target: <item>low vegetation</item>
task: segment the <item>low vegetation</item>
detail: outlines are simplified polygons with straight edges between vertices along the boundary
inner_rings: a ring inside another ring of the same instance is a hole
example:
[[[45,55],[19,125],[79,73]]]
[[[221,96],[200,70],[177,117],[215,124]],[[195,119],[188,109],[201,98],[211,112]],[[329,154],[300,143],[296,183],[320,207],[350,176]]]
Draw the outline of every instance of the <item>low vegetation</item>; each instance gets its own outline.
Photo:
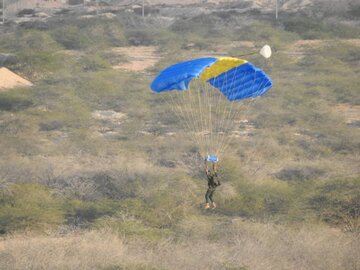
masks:
[[[266,14],[230,10],[203,15],[175,18],[171,25],[160,26],[156,16],[142,19],[136,14],[121,12],[111,19],[99,16],[88,18],[66,15],[58,23],[56,17],[45,21],[46,28],[24,27],[9,28],[0,39],[0,52],[17,56],[6,67],[34,82],[34,86],[27,88],[15,88],[0,92],[0,269],[208,269],[340,269],[359,270],[360,196],[360,173],[359,169],[360,131],[358,126],[349,124],[350,116],[338,110],[338,105],[348,108],[359,108],[359,29],[340,20],[327,20],[283,14],[281,20],[276,22]],[[255,128],[251,135],[233,140],[230,149],[219,165],[219,174],[223,184],[216,192],[217,210],[203,211],[203,198],[206,188],[202,161],[197,147],[189,138],[166,103],[150,92],[149,85],[157,72],[172,63],[194,57],[225,52],[235,56],[264,43],[272,44],[275,53],[270,61],[261,60],[257,55],[247,59],[264,68],[273,77],[274,87],[270,92],[253,105],[246,119]],[[130,61],[125,55],[115,55],[113,47],[140,46],[156,46],[159,51],[159,60],[153,67],[140,71],[113,69],[114,61]],[[356,8],[351,11],[352,16],[357,17]],[[108,117],[94,117],[99,113]]]

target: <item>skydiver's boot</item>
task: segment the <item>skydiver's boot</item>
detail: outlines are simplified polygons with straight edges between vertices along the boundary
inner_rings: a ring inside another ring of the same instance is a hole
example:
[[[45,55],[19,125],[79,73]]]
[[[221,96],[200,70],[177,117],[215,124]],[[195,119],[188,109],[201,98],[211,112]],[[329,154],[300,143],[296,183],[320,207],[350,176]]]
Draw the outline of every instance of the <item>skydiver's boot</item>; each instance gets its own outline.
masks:
[[[207,202],[204,208],[205,209],[209,209],[210,208],[210,204],[208,203]]]
[[[217,207],[215,202],[212,202],[212,209],[215,209]]]

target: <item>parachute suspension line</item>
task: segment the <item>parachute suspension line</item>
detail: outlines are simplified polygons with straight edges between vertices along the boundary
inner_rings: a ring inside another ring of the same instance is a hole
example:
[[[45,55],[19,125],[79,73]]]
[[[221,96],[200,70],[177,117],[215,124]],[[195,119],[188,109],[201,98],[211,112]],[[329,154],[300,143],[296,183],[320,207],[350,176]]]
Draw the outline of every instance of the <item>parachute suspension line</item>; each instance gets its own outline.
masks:
[[[181,110],[181,109],[180,105],[176,102],[176,98],[174,98],[174,94],[176,97],[176,94],[171,92],[168,93],[160,95],[163,99],[163,101],[165,101],[176,116],[179,120],[179,121],[183,122],[184,119],[183,118],[180,112]]]
[[[218,120],[216,124],[216,142],[214,148],[215,153],[218,157],[220,154],[218,150],[224,137],[225,135],[226,137],[226,132],[224,131],[223,126],[225,125],[226,119],[226,115],[227,115],[226,111],[230,109],[231,103],[229,107],[228,105],[228,101],[224,95],[223,96],[220,92],[216,92],[221,96],[218,99],[218,103],[217,118]],[[229,78],[228,74],[224,74],[225,77],[222,83],[222,84],[221,88],[225,88],[229,87],[230,80],[234,81],[236,72],[235,72],[233,78]]]
[[[200,131],[199,132],[200,140],[203,144],[204,140],[203,134],[204,130],[203,116],[203,112],[202,105],[203,105],[201,101],[201,91],[203,91],[202,87],[201,89],[201,84],[198,79],[194,83],[198,85],[199,86],[194,88],[197,89],[197,98],[199,106],[199,119],[200,117],[199,127]],[[202,152],[201,145],[199,145],[200,149],[199,150],[201,155]],[[197,134],[194,135],[197,136]]]
[[[182,97],[182,93],[177,93],[181,91],[175,90],[168,93],[168,94],[170,98],[171,102],[168,102],[168,100],[166,100],[168,104],[169,104],[171,109],[175,114],[178,118],[180,123],[183,123],[187,129],[191,131],[191,126],[182,107],[182,102],[180,98],[178,97]],[[195,141],[198,145],[199,142],[198,142],[195,137]],[[177,91],[174,93],[172,92]]]
[[[222,152],[222,149],[225,147],[227,139],[232,135],[230,132],[231,127],[235,127],[234,122],[236,114],[236,112],[240,112],[240,110],[237,110],[233,108],[236,106],[240,106],[244,103],[239,103],[235,101],[234,100],[231,104],[230,109],[226,117],[226,121],[225,121],[223,129],[224,129],[226,135],[224,136],[222,141],[220,145],[219,146],[220,149],[219,152]],[[234,89],[233,85],[237,80],[236,76],[232,82],[231,80],[231,87]],[[246,76],[247,75],[243,76],[241,80],[241,84],[242,84],[246,77]],[[234,94],[234,92],[230,93],[233,94]]]
[[[255,97],[257,98],[252,98],[249,103],[245,112],[245,117],[247,117],[252,109],[253,109],[254,104],[258,101],[260,97]],[[263,88],[264,84],[268,81],[264,78],[263,78],[261,83],[260,84],[257,89],[253,89],[257,91],[258,91]],[[227,146],[228,148],[231,143],[233,139],[234,138],[231,138],[228,143]],[[253,87],[255,87],[255,85],[257,84],[253,83]],[[224,151],[226,150],[225,148]],[[255,80],[254,81],[255,83]]]
[[[229,143],[230,139],[234,137],[234,134],[232,134],[234,130],[230,128],[238,125],[236,124],[235,126],[235,120],[239,118],[240,114],[242,114],[243,110],[239,108],[246,105],[246,101],[239,102],[233,101],[231,104],[231,110],[230,110],[228,115],[227,116],[227,120],[224,126],[225,135],[220,145],[218,150],[219,154],[223,154],[225,149]],[[241,84],[242,84],[247,75],[246,73],[241,80]],[[235,108],[236,106],[240,107],[234,110],[234,106]],[[233,84],[235,80],[233,80],[232,83]]]
[[[223,112],[219,114],[222,116],[217,119],[219,119],[218,122],[217,127],[218,125],[218,133],[215,151],[216,155],[219,156],[219,152],[218,149],[221,144],[221,140],[222,141],[224,136],[226,136],[226,133],[223,128],[225,124],[227,115],[227,111],[231,109],[230,108],[232,104],[229,106],[225,106],[226,99],[225,97],[221,97],[225,99],[223,99],[223,108],[219,109]],[[225,74],[225,79],[224,79],[222,87],[223,87],[227,88],[229,85],[230,78],[228,78],[228,74]],[[234,81],[236,72],[235,71],[233,79]]]
[[[224,111],[222,115],[223,116],[221,124],[221,136],[219,142],[217,146],[217,150],[216,150],[219,156],[221,154],[219,150],[220,149],[221,149],[223,143],[227,135],[228,131],[229,122],[232,122],[231,116],[235,102],[231,102],[229,106],[227,108],[225,105],[224,110]],[[231,80],[226,78],[226,80],[225,78],[226,88],[230,87],[231,88],[233,86],[234,82],[236,79],[236,72],[235,70],[233,78]],[[234,90],[231,90],[230,95],[231,96],[232,95]]]
[[[244,113],[244,118],[248,118],[246,117],[249,116],[249,113],[252,109],[254,104],[258,101],[258,98],[251,98],[251,99],[248,103],[246,107],[246,109]],[[228,140],[224,146],[224,149],[223,147],[222,151],[224,154],[228,148],[233,141],[234,140],[234,136],[230,137],[229,136]]]
[[[187,94],[179,93],[178,96],[179,100],[181,100],[181,104],[182,104],[180,107],[185,121],[188,123],[188,127],[189,133],[191,133],[193,137],[196,144],[199,145],[200,142],[199,141],[194,131],[196,130],[195,128],[195,124],[191,114],[191,105],[189,104],[189,100],[187,100],[186,95]],[[191,96],[192,89],[184,90],[184,91],[188,91],[189,97],[191,97],[190,94]],[[182,106],[185,109],[183,110],[182,111]]]
[[[201,79],[197,79],[194,81],[196,88],[195,86],[196,92],[196,103],[194,107],[196,111],[197,120],[198,132],[194,135],[198,137],[200,141],[199,148],[200,155],[202,155],[207,151],[209,146],[207,133],[206,128],[207,130],[207,109],[204,96],[207,91],[206,86],[207,86],[205,82],[204,83]]]
[[[208,154],[209,150],[210,143],[209,138],[209,122],[208,111],[209,93],[209,89],[207,84],[199,79],[198,83],[199,83],[200,86],[198,89],[202,91],[200,99],[200,103],[202,104],[203,111],[202,109],[202,114],[203,124],[202,122],[203,129],[201,133],[201,135],[203,143],[201,151],[201,154]]]
[[[215,124],[214,133],[214,137],[213,150],[212,148],[213,153],[211,154],[216,154],[214,155],[219,156],[218,152],[216,149],[218,146],[222,137],[225,135],[221,132],[221,121],[222,123],[225,117],[224,113],[220,115],[220,113],[224,108],[224,112],[226,107],[225,105],[223,109],[221,105],[224,105],[225,99],[225,97],[218,92],[215,93],[220,94],[218,98],[217,97],[216,110],[214,113],[215,117],[215,119],[214,126]],[[225,78],[222,83],[221,88],[222,88],[227,85],[228,80],[227,78],[227,74],[225,74]],[[216,85],[218,83],[214,82],[215,86]]]
[[[255,97],[254,99],[253,97],[251,100],[247,102],[247,104],[244,103],[246,107],[245,112],[242,111],[241,113],[240,113],[239,112],[237,117],[241,115],[240,114],[243,114],[244,119],[246,119],[250,110],[250,109],[252,106],[256,101]],[[230,145],[233,141],[236,136],[228,136],[228,137],[225,142],[224,142],[220,151],[222,154],[226,153],[226,152]]]
[[[200,149],[200,153],[203,154],[207,152],[208,150],[208,146],[206,134],[206,119],[207,115],[205,115],[206,108],[205,99],[205,92],[208,91],[207,86],[207,84],[199,79],[197,82],[199,86],[198,91],[198,98],[200,106],[200,111],[201,119],[200,117],[201,123],[201,131],[198,135],[202,137],[201,138],[203,145],[202,149]]]
[[[214,91],[208,91],[209,93],[209,126],[210,134],[209,132],[210,146],[209,152],[208,154],[212,155],[213,153],[211,152],[213,149],[214,144],[213,139],[213,131],[214,133],[213,127],[214,115],[213,117],[214,99]]]
[[[224,102],[224,96],[222,95],[217,91],[213,91],[215,96],[216,96],[215,99],[217,101],[215,106],[216,110],[214,113],[215,115],[214,141],[214,143],[212,151],[213,151],[212,154],[214,154],[218,157],[219,157],[217,152],[216,149],[216,145],[217,147],[221,136],[219,127],[221,119],[220,115],[221,108]],[[226,82],[226,77],[222,84],[223,87]],[[224,75],[227,77],[227,74]]]
[[[209,89],[211,93],[211,130],[210,134],[211,144],[211,148],[209,154],[212,155],[216,155],[215,148],[217,144],[217,135],[218,128],[217,124],[219,117],[218,113],[219,107],[219,101],[220,103],[222,97],[220,96],[219,95],[219,91],[215,90],[215,88],[209,85]],[[217,79],[216,77],[215,80]]]
[[[224,107],[224,112],[222,113],[223,117],[223,120],[221,124],[222,135],[217,148],[218,155],[222,154],[221,148],[222,149],[223,148],[226,141],[226,139],[229,135],[229,131],[233,123],[234,119],[234,112],[238,111],[233,109],[236,107],[238,102],[234,101],[229,103],[231,104],[230,105]],[[230,97],[234,94],[235,88],[233,87],[235,82],[237,82],[237,72],[234,72],[234,74],[232,78],[226,80],[227,86],[228,88],[232,89],[230,93]],[[246,76],[243,76],[241,83],[243,83],[242,82]]]
[[[221,152],[225,153],[225,152],[234,138],[234,136],[228,136],[228,137],[224,143],[222,147]],[[254,98],[252,98],[249,102],[244,101],[242,104],[247,105],[246,108],[244,115],[244,117],[247,117],[248,113],[249,112],[253,102],[254,102]],[[243,112],[243,110],[238,110],[236,117],[237,119],[239,116],[240,112]],[[253,82],[253,88],[254,86],[255,78]]]
[[[200,154],[215,155],[218,157],[227,150],[229,146],[235,138],[239,137],[240,126],[242,117],[246,116],[250,111],[250,107],[255,101],[254,97],[264,94],[272,85],[271,79],[266,75],[257,72],[263,72],[246,61],[239,59],[235,63],[231,59],[201,58],[176,64],[166,69],[158,75],[151,85],[152,90],[156,92],[170,92],[170,95],[164,99],[167,103],[172,103],[171,109],[186,128],[190,131],[187,135],[195,141],[199,147]],[[246,109],[245,115],[241,115],[244,111],[242,107]],[[264,88],[264,82],[267,88]]]
[[[255,153],[257,149],[257,144],[259,143],[255,143],[255,139],[253,139],[252,141],[251,139],[252,145],[252,149],[253,151],[251,152]],[[260,86],[261,88],[263,84],[267,82],[266,81],[264,78]],[[248,161],[247,159],[246,163],[249,163],[249,161],[251,157],[252,156],[248,155]],[[256,97],[258,98],[254,101],[254,104],[260,99],[260,97]],[[254,106],[253,104],[250,109],[253,109],[254,107]],[[260,87],[259,89],[261,89]]]
[[[233,101],[231,105],[231,111],[230,111],[228,116],[227,117],[227,121],[224,127],[224,129],[227,134],[227,136],[224,136],[223,140],[220,146],[219,147],[219,151],[222,155],[224,153],[224,149],[225,149],[229,142],[229,140],[233,135],[234,134],[230,134],[230,128],[233,123],[233,127],[234,126],[234,122],[239,116],[241,112],[242,114],[242,110],[238,109],[239,110],[233,110],[234,104],[238,105],[240,107],[244,106],[245,108],[246,102],[242,101],[241,103],[239,102]],[[246,73],[243,77],[241,81],[241,85],[243,83],[248,74]],[[234,83],[235,79],[234,81],[231,83]]]
[[[200,114],[196,111],[200,110],[200,105],[197,101],[197,96],[198,96],[197,92],[199,92],[199,89],[197,87],[193,87],[191,86],[189,90],[189,105],[188,103],[191,119],[191,120],[193,124],[193,132],[194,132],[193,136],[197,138],[194,139],[198,141],[197,145],[201,147],[201,135],[200,135],[200,139],[198,135],[198,134],[201,134],[201,126],[200,127],[199,120],[200,122],[198,115]]]
[[[207,83],[202,83],[202,88],[204,92],[204,97],[202,101],[205,109],[203,113],[204,119],[204,123],[203,137],[205,145],[204,149],[203,150],[206,154],[206,155],[210,153],[210,144],[211,146],[210,140],[210,136],[209,138],[210,132],[209,128],[210,126],[210,119],[208,116],[209,101],[210,89],[209,85],[205,84]]]
[[[211,143],[210,136],[211,132],[210,127],[210,119],[211,121],[210,112],[210,89],[208,85],[204,84],[204,89],[205,93],[204,100],[204,104],[206,109],[204,113],[205,119],[205,123],[204,121],[205,127],[204,134],[206,141],[206,147],[205,151],[207,156],[210,152],[211,148]]]
[[[260,98],[258,97],[256,98],[252,98],[249,103],[245,112],[244,116],[248,116],[249,113],[255,103]],[[233,140],[233,137],[230,137],[223,150],[223,152],[225,152]],[[261,89],[263,89],[262,88],[266,82],[266,80],[267,79],[263,78],[261,83],[256,90],[257,91]],[[253,83],[253,87],[255,87],[255,85],[257,84]],[[254,81],[255,83],[255,78]]]
[[[181,95],[180,95],[183,101],[182,102],[184,108],[185,114],[186,112],[185,117],[186,117],[190,127],[189,131],[192,132],[196,129],[195,128],[193,118],[192,116],[190,99],[192,90],[190,87],[188,90],[184,90],[188,92],[186,92]],[[196,137],[195,140],[197,139]],[[188,95],[188,99],[187,97]]]

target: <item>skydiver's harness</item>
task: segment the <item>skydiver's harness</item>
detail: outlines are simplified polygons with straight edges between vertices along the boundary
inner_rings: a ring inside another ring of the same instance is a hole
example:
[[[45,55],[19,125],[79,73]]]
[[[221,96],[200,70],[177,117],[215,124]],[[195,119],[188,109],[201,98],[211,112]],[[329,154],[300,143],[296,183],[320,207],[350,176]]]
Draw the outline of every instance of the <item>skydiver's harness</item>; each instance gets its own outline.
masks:
[[[221,185],[220,180],[219,182],[218,178],[216,182],[215,178],[217,178],[217,174],[216,172],[212,173],[208,172],[207,174],[208,182],[208,187],[211,188],[216,188],[216,187]]]
[[[208,187],[211,189],[215,189],[216,187],[221,185],[220,181],[217,178],[218,176],[216,171],[216,167],[215,163],[218,162],[218,157],[214,155],[208,155],[205,159],[205,167],[206,173],[208,180]],[[213,172],[210,172],[208,168],[208,162],[212,162],[213,164]],[[218,180],[216,182],[215,178],[216,179]]]

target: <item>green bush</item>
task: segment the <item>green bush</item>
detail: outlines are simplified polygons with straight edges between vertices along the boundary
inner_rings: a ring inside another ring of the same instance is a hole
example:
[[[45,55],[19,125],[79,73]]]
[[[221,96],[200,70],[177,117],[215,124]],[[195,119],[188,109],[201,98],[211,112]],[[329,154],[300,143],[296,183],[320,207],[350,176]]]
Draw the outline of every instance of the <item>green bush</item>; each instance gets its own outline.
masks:
[[[193,34],[206,39],[210,43],[227,39],[231,39],[235,36],[233,31],[242,27],[244,23],[243,17],[239,15],[237,11],[229,11],[225,11],[213,12],[210,14],[203,14],[190,18],[183,19],[179,19],[170,26],[170,30],[180,35]]]
[[[128,237],[139,237],[151,240],[158,240],[163,237],[167,237],[172,233],[166,226],[166,221],[167,217],[156,209],[139,199],[126,199],[119,203],[117,211],[114,215],[101,218],[94,223],[94,228],[108,228],[115,232]]]
[[[0,39],[0,47],[4,50],[9,51],[15,53],[27,51],[38,52],[54,52],[60,49],[62,47],[51,37],[50,33],[42,31],[34,30],[24,30],[20,29],[12,35],[8,35],[7,38]]]
[[[73,50],[85,49],[86,48],[93,42],[90,38],[84,34],[83,30],[79,28],[76,26],[64,26],[64,27],[56,30],[53,34],[53,38],[66,49]]]
[[[318,168],[310,167],[286,167],[279,171],[276,175],[276,177],[281,180],[290,181],[300,181],[313,180],[322,176],[326,173],[322,170]]]
[[[289,186],[274,182],[270,182],[262,185],[259,185],[248,183],[239,184],[238,189],[239,195],[229,198],[222,198],[221,209],[229,215],[238,215],[250,218],[274,218],[286,216],[291,206],[291,200],[293,195],[292,190]]]
[[[62,201],[51,194],[51,190],[44,186],[36,184],[17,184],[15,185],[11,185],[8,190],[2,190],[0,194],[0,229],[1,233],[6,233],[11,231],[28,229],[33,230],[49,228],[53,228],[61,224],[64,219],[64,211],[61,209]]]
[[[339,23],[334,24],[326,23],[319,19],[302,15],[300,16],[291,16],[283,18],[282,21],[285,30],[289,32],[293,32],[299,34],[302,38],[307,39],[326,39],[332,37],[349,38],[353,38],[359,35],[359,30],[355,27],[354,27]]]
[[[360,233],[360,178],[351,178],[349,179],[338,179],[327,182],[318,186],[315,191],[315,194],[310,197],[308,201],[309,206],[316,212],[320,219],[331,224],[340,226],[345,229],[343,230]]]
[[[256,42],[261,42],[261,46],[264,42],[271,44],[272,47],[276,49],[281,49],[285,45],[298,39],[298,35],[296,33],[285,31],[281,29],[278,29],[272,26],[267,23],[259,22],[254,23],[250,24],[243,27],[234,31],[235,40],[248,40]]]
[[[70,72],[72,70],[66,70],[67,64],[73,64],[73,60],[63,56],[62,54],[50,52],[42,51],[36,51],[25,49],[17,54],[18,59],[17,63],[11,66],[12,70],[19,73],[24,75],[31,81],[37,81],[48,78],[50,76],[59,76],[59,72],[64,73]]]
[[[350,8],[348,13],[354,18],[359,18],[360,16],[360,4],[355,2],[355,1],[352,3],[350,3]]]
[[[31,92],[26,88],[17,88],[19,89],[14,89],[11,91],[4,92],[0,92],[0,111],[4,111],[17,112],[25,110],[29,108],[34,105],[34,101],[32,97],[31,96]]]
[[[93,71],[97,71],[105,69],[110,68],[110,65],[108,61],[107,61],[98,54],[94,54],[90,55],[82,56],[79,61],[79,64],[85,72],[86,71],[90,72]]]
[[[120,206],[118,202],[106,200],[90,201],[72,200],[65,204],[66,213],[65,215],[66,219],[66,223],[70,225],[74,225],[80,227],[87,227],[89,226],[98,219],[105,216],[110,216],[116,213],[119,207]]]

